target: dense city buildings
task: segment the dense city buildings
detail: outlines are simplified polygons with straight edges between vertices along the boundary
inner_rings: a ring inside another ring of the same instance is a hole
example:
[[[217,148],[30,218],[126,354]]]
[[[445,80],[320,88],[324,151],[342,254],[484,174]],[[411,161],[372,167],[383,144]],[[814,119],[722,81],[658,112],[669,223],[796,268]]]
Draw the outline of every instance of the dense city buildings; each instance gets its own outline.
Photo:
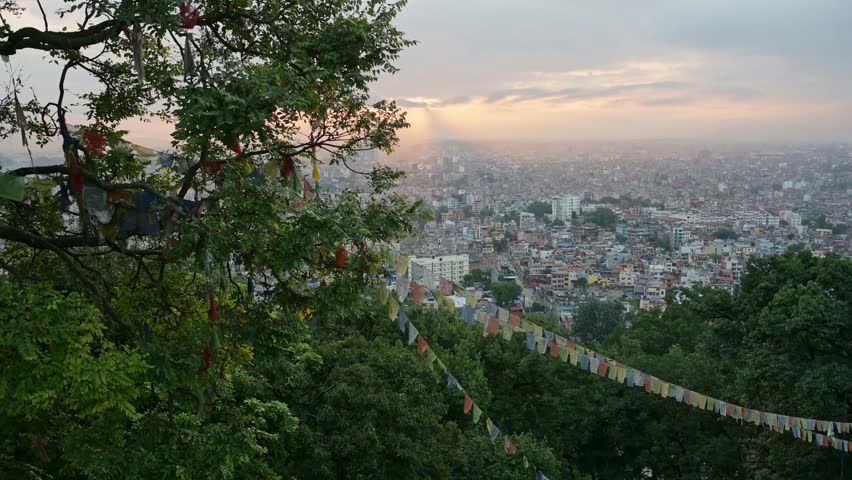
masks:
[[[737,292],[748,259],[806,249],[819,256],[831,253],[847,256],[852,253],[847,226],[852,219],[852,158],[846,145],[695,145],[687,143],[650,142],[570,145],[477,144],[443,143],[404,149],[385,161],[407,173],[397,191],[410,200],[421,200],[431,217],[402,248],[439,273],[460,283],[469,269],[494,273],[495,278],[510,278],[524,286],[521,301],[527,306],[537,303],[570,322],[577,305],[594,298],[622,301],[626,309],[663,307],[666,296],[680,288],[708,287]],[[352,178],[341,172],[333,181],[348,184]]]

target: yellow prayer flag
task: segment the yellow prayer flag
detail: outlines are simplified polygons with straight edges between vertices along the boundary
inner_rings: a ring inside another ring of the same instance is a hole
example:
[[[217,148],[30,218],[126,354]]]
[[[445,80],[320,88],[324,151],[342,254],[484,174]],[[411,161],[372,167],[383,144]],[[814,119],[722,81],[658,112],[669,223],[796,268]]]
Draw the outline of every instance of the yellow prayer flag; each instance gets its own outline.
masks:
[[[268,178],[277,178],[280,174],[280,165],[278,159],[272,159],[265,164],[263,170],[264,176]]]
[[[652,377],[651,382],[652,380],[652,393],[656,394],[660,394],[660,381],[657,377]]]
[[[469,291],[465,293],[465,294],[467,305],[471,307],[475,307],[477,302],[476,298],[474,293]]]
[[[560,358],[563,362],[567,362],[570,354],[570,349],[566,346],[559,346],[559,354]]]
[[[401,254],[397,257],[397,261],[396,270],[399,275],[407,275],[409,267],[409,257]]]
[[[473,410],[473,423],[476,424],[479,422],[482,412],[482,410],[475,404],[474,403]]]
[[[613,381],[617,380],[617,367],[613,365],[610,365],[608,369],[607,375],[608,379],[613,380]]]
[[[543,337],[543,329],[542,327],[537,325],[533,325],[533,331],[537,339]]]
[[[299,316],[300,321],[304,322],[311,317],[312,313],[312,312],[311,308],[305,307],[297,312],[298,318]]]
[[[713,411],[715,409],[715,405],[716,399],[708,396],[706,398],[706,402],[705,409],[709,411]]]
[[[320,176],[320,172],[318,168],[318,165],[316,161],[313,162],[312,178],[317,182],[319,182],[321,178]]]
[[[388,305],[388,311],[390,320],[395,321],[398,317],[399,309],[399,305],[396,299],[390,295]]]
[[[573,366],[577,366],[579,362],[579,355],[580,355],[577,349],[568,349],[570,364]]]
[[[523,331],[528,332],[534,332],[534,324],[523,318],[522,323],[522,327]]]
[[[511,325],[507,323],[503,323],[505,324],[501,324],[502,335],[503,339],[509,341],[512,339],[513,329],[512,325]]]
[[[662,398],[667,398],[669,393],[669,383],[660,380],[659,384],[660,394]]]
[[[616,369],[617,375],[616,373],[617,381],[622,384],[625,383],[626,377],[626,368],[624,367],[618,367],[617,365]]]
[[[707,402],[707,398],[706,396],[702,394],[698,394],[698,400],[697,404],[699,409],[704,410],[706,407]]]

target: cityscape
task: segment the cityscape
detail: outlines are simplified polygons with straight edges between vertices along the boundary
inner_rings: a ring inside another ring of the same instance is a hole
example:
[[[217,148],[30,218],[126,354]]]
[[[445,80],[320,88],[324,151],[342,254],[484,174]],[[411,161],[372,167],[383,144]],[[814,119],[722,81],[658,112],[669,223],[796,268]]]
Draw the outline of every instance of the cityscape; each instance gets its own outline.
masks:
[[[844,256],[852,255],[848,227],[852,217],[852,152],[846,144],[779,145],[717,144],[661,141],[531,145],[506,143],[440,142],[405,149],[382,161],[406,173],[397,191],[411,202],[420,201],[432,219],[420,223],[421,230],[401,244],[403,251],[459,284],[473,270],[494,271],[524,287],[516,303],[526,308],[543,308],[557,315],[569,329],[578,305],[590,300],[618,300],[628,312],[634,309],[665,308],[666,295],[680,288],[709,287],[737,294],[741,276],[750,259],[806,250],[819,257],[832,253]],[[334,187],[350,186],[356,178],[344,168],[333,175]]]

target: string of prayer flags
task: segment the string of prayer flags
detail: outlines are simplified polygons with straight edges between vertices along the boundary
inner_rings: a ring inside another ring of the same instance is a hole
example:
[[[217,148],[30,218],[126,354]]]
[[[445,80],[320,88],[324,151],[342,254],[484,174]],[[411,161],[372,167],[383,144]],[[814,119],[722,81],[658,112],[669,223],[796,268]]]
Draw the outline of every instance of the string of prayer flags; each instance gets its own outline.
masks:
[[[25,181],[23,177],[2,173],[0,173],[0,198],[2,198],[18,202],[22,202],[24,200],[25,188]]]

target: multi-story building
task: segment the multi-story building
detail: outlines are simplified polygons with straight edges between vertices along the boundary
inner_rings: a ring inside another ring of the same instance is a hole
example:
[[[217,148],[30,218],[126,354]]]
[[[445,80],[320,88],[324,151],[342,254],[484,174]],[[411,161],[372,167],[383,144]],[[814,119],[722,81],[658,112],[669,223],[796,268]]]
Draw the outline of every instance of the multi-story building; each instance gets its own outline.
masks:
[[[552,210],[552,215],[557,219],[564,220],[572,218],[572,213],[579,214],[581,210],[581,197],[577,195],[564,195],[553,197],[551,202]]]
[[[522,212],[519,216],[519,222],[521,230],[534,230],[536,223],[535,214],[527,212]]]
[[[464,276],[469,273],[469,266],[470,262],[469,255],[465,254],[459,255],[446,255],[426,257],[410,257],[411,263],[415,263],[434,273],[439,277],[444,277],[456,283],[461,283]]]

